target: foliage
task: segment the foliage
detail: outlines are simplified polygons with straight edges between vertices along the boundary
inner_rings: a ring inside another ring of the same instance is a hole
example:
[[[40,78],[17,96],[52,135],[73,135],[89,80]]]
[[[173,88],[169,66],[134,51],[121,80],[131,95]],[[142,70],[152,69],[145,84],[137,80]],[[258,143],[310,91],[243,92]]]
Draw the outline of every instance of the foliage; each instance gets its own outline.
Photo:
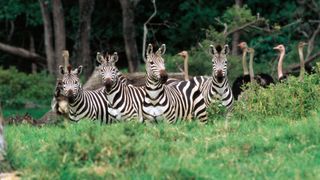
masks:
[[[249,85],[247,90],[243,94],[240,100],[236,104],[234,108],[234,115],[242,119],[250,119],[251,114],[259,114],[259,117],[263,119],[269,116],[274,116],[286,117],[292,119],[299,119],[307,116],[315,110],[319,109],[320,95],[320,79],[318,74],[313,74],[315,75],[306,76],[303,81],[299,81],[299,79],[295,77],[289,77],[287,81],[273,85],[265,89],[254,83],[254,84]]]
[[[203,125],[196,123],[179,123],[175,125],[161,124],[145,126],[134,122],[114,124],[110,126],[100,126],[96,123],[89,122],[84,120],[79,123],[68,123],[63,126],[47,126],[39,128],[26,125],[8,126],[5,131],[8,143],[7,159],[10,163],[13,169],[19,171],[24,178],[37,179],[55,179],[60,178],[64,179],[87,178],[101,179],[112,178],[120,179],[137,178],[157,179],[161,177],[180,179],[198,178],[211,179],[241,178],[239,179],[258,178],[282,179],[287,178],[301,178],[315,179],[320,178],[318,174],[320,133],[318,126],[320,114],[316,113],[304,120],[292,121],[283,117],[268,117],[264,122],[252,116],[250,121],[240,121],[235,118],[230,121],[227,128],[224,121],[217,121],[213,124]]]
[[[32,103],[40,105],[46,105],[50,104],[51,98],[53,95],[53,91],[55,83],[52,77],[48,76],[46,73],[32,74],[27,75],[27,74],[19,72],[14,68],[12,67],[7,70],[0,68],[0,92],[1,102],[4,107],[13,107],[17,108],[21,107],[27,103]]]
[[[25,18],[26,23],[27,25],[36,26],[42,24],[41,14],[39,6],[37,1],[31,0],[12,0],[8,1],[0,1],[0,7],[1,5],[0,14],[0,21],[2,20],[6,20],[13,21],[17,19],[22,17]]]

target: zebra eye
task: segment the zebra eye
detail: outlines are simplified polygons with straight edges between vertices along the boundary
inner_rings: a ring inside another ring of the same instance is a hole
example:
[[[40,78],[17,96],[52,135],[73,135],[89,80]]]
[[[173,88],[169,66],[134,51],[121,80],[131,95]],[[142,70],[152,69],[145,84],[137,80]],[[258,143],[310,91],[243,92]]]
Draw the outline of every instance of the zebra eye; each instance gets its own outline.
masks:
[[[152,61],[150,61],[150,65],[154,65],[154,62]]]

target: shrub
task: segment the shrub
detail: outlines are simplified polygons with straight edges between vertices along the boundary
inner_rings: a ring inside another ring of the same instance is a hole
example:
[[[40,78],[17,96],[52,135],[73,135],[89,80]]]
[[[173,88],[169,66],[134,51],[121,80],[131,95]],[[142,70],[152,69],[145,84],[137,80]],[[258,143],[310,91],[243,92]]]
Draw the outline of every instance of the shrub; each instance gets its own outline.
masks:
[[[1,103],[6,107],[13,108],[17,108],[21,107],[27,103],[33,103],[41,105],[49,104],[53,93],[53,89],[55,84],[53,77],[49,76],[44,72],[36,74],[27,74],[19,72],[14,68],[12,67],[6,70],[0,68],[0,91]]]
[[[311,112],[316,110],[319,108],[320,98],[320,88],[319,83],[320,81],[319,74],[314,74],[309,76],[305,76],[304,80],[302,81],[295,77],[289,77],[286,81],[282,83],[278,83],[269,87],[265,89],[254,83],[248,85],[247,89],[242,95],[241,99],[235,103],[234,110],[234,116],[243,119],[248,119],[254,115],[261,118],[265,118],[268,116],[281,116],[290,118],[295,120],[304,117],[308,116]]]

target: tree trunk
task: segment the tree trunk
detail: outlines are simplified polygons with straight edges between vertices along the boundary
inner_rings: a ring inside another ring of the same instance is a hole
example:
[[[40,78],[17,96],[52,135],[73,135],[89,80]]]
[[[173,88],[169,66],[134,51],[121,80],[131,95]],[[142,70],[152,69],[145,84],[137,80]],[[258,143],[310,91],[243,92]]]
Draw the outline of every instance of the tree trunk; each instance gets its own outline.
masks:
[[[135,36],[134,14],[134,6],[132,1],[128,0],[119,0],[122,8],[123,29],[123,34],[125,45],[125,50],[128,62],[129,68],[129,72],[134,72],[138,71],[138,68],[140,64],[138,57],[138,53],[136,41]]]
[[[18,56],[28,59],[29,59],[39,64],[45,64],[45,58],[40,56],[39,54],[32,52],[23,48],[21,48],[5,44],[1,43],[0,44],[0,50],[1,50],[8,53]]]
[[[1,104],[0,106],[0,161],[3,160],[4,157],[3,157],[5,150],[6,145],[4,137],[4,127],[3,129],[4,121],[4,117],[3,119]]]
[[[232,50],[231,54],[234,55],[238,55],[239,53],[238,47],[240,36],[240,31],[237,31],[233,33],[232,36]],[[242,0],[235,0],[235,5],[237,5],[239,7],[243,6],[242,5]]]
[[[30,35],[30,45],[29,46],[30,52],[35,53],[35,50],[34,39],[32,35]],[[36,63],[32,62],[31,67],[33,75],[34,74],[37,72],[37,67]]]
[[[41,11],[43,21],[44,29],[44,33],[45,47],[47,63],[49,73],[55,75],[57,70],[55,66],[54,57],[54,50],[52,46],[52,28],[50,16],[48,8],[48,2],[44,2],[43,0],[39,0]]]
[[[75,46],[76,55],[76,60],[80,62],[76,62],[77,65],[81,64],[86,68],[82,69],[86,79],[89,78],[93,70],[93,61],[91,60],[90,53],[90,41],[91,21],[91,16],[94,9],[95,0],[79,0],[79,20],[78,41]]]
[[[59,65],[63,65],[63,62],[62,51],[65,50],[66,46],[66,40],[65,29],[64,18],[63,7],[61,3],[61,0],[54,0],[52,1],[53,13],[54,33],[55,41],[55,56],[54,54],[55,60],[54,64],[55,66],[55,72],[54,70],[56,77],[58,74],[58,69]]]

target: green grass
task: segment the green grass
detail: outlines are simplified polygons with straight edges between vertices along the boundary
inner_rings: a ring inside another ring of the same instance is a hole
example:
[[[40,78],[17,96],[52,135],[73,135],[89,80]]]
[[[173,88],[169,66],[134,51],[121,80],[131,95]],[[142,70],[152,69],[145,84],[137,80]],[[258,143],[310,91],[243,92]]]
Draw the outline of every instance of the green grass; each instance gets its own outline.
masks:
[[[135,123],[122,123],[105,126],[84,120],[79,123],[67,122],[59,126],[48,126],[40,128],[32,127],[28,125],[8,126],[5,131],[8,144],[7,158],[13,169],[21,172],[24,177],[40,179],[54,179],[58,178],[69,179],[93,178],[98,179],[113,178],[128,179],[148,179],[152,178],[181,179],[191,178],[206,179],[287,179],[299,178],[320,179],[320,134],[319,121],[320,113],[313,113],[308,118],[293,120],[277,117],[270,117],[263,121],[257,120],[253,117],[249,120],[232,119],[226,128],[224,121],[219,121],[206,125],[195,123],[179,123],[175,125],[162,124],[154,125],[146,125]]]

